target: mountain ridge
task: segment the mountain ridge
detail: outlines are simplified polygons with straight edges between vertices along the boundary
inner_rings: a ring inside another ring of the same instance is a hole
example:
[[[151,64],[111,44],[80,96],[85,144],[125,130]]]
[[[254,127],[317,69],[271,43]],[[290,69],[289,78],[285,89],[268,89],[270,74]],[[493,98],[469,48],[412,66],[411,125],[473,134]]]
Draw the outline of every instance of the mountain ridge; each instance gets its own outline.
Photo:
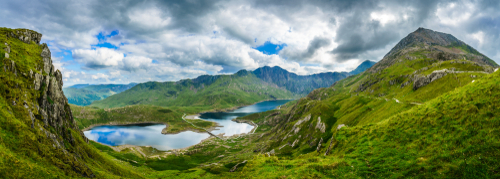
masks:
[[[310,75],[299,75],[287,71],[278,66],[271,67],[265,66],[252,71],[245,70],[241,70],[231,75],[202,75],[193,79],[185,79],[174,82],[149,82],[141,83],[130,89],[102,100],[93,102],[91,106],[107,108],[138,104],[151,104],[163,106],[178,105],[184,106],[189,105],[198,106],[219,105],[219,103],[227,108],[248,104],[252,104],[258,101],[276,99],[289,99],[304,95],[317,88],[329,86],[339,80],[347,77],[352,74],[345,72],[329,72]],[[205,97],[197,93],[203,91],[212,86],[215,82],[219,82],[218,86],[210,89],[218,88],[219,92],[214,92],[208,91]],[[246,98],[246,100],[240,101],[241,96],[248,96],[242,93],[257,95],[252,98]],[[229,88],[231,92],[222,94],[215,95],[213,94],[227,91]],[[246,80],[250,86],[241,82]],[[151,92],[158,96],[151,96]],[[188,98],[190,102],[183,101]],[[218,98],[216,103],[213,98]],[[165,98],[157,98],[162,95]],[[269,90],[274,91],[269,94]]]
[[[67,98],[69,103],[77,105],[82,106],[90,105],[93,101],[100,100],[104,99],[110,96],[115,94],[120,93],[131,88],[138,83],[131,83],[127,84],[100,84],[96,85],[84,84],[78,84],[68,87],[62,89]]]

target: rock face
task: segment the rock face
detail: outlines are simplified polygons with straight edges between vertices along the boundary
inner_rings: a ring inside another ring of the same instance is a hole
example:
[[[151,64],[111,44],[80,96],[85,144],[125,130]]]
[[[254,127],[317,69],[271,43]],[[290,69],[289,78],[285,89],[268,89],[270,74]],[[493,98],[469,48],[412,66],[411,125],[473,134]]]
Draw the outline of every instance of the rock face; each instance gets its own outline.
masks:
[[[292,129],[292,130],[296,135],[300,130],[300,126],[301,124],[306,122],[310,120],[311,118],[311,114],[309,114],[309,115],[295,123],[295,124]]]
[[[449,71],[446,69],[442,69],[444,70],[437,70],[426,76],[416,76],[413,81],[414,81],[413,86],[413,90],[416,90],[430,83],[447,75]]]
[[[22,41],[26,43],[34,42],[35,43],[39,46],[42,36],[43,35],[39,33],[31,30],[23,29],[18,29],[13,32],[8,33],[7,36],[8,38],[13,37],[13,38],[17,38]]]
[[[318,117],[318,119],[315,129],[319,130],[321,133],[325,133],[326,128],[325,124],[321,122],[321,117]]]
[[[81,155],[87,155],[82,150],[81,143],[78,143],[74,135],[76,131],[84,141],[88,142],[88,140],[79,129],[74,119],[67,101],[62,90],[63,82],[61,72],[53,67],[51,57],[51,53],[46,43],[39,45],[42,35],[34,31],[24,29],[8,30],[2,29],[8,38],[0,39],[8,48],[3,49],[8,53],[15,49],[17,53],[25,53],[20,55],[8,57],[3,59],[4,71],[4,75],[9,77],[4,80],[13,80],[6,82],[3,88],[7,89],[4,98],[10,101],[11,99],[13,105],[22,105],[26,117],[30,122],[30,127],[35,131],[40,131],[45,135],[37,136],[38,143],[32,145],[44,148],[47,144],[46,140],[53,141],[48,144],[53,151],[45,157],[57,158],[56,165],[70,168],[77,173],[85,177],[94,177],[93,172],[82,162]],[[31,60],[29,64],[36,64],[33,66],[27,66],[19,67],[18,64],[21,60]],[[14,49],[7,42],[14,42],[18,40],[24,42],[24,45],[16,45]],[[39,50],[39,54],[26,53],[26,49],[33,51]],[[22,58],[19,56],[29,56],[30,58]]]

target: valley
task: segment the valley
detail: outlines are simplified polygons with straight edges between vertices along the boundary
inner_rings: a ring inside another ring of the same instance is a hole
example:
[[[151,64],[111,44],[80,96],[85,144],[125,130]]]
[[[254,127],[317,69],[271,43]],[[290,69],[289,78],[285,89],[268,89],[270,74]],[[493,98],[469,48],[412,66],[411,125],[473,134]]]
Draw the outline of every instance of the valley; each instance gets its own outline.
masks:
[[[279,67],[262,67],[252,71],[243,70],[227,75],[207,75],[175,82],[149,82],[137,84],[129,89],[93,102],[88,106],[72,105],[63,92],[63,75],[53,67],[49,47],[45,44],[40,44],[41,34],[32,30],[0,28],[0,52],[3,66],[0,89],[0,176],[7,178],[77,178],[86,177],[109,178],[257,178],[264,176],[271,178],[500,178],[499,148],[500,110],[500,73],[495,62],[452,35],[423,28],[419,28],[404,38],[377,63],[366,62],[351,72],[333,72],[302,76],[288,72]],[[173,141],[180,145],[165,147],[172,144],[159,144],[158,141]],[[122,145],[126,139],[133,140],[138,145]],[[166,136],[187,135],[176,139]],[[202,130],[209,131],[217,136],[211,136]],[[124,140],[116,141],[118,133]],[[192,116],[198,114],[200,119]]]
[[[83,84],[70,86],[62,89],[64,93],[68,99],[68,103],[81,106],[85,106],[90,105],[93,101],[100,100],[104,99],[110,96],[115,94],[120,93],[136,85],[136,83],[131,83],[127,85],[116,84],[96,85]]]

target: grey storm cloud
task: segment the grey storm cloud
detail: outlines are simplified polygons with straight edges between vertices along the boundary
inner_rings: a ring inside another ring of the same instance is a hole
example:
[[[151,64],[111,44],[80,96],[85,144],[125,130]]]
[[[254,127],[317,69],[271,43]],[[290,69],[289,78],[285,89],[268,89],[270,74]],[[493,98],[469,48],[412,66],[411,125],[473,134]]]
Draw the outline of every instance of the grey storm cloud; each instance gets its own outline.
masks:
[[[327,46],[331,44],[331,40],[327,38],[321,37],[315,37],[309,44],[306,50],[304,51],[298,51],[295,49],[290,49],[286,48],[282,51],[280,52],[280,56],[281,55],[292,60],[299,61],[306,61],[312,57],[316,52],[318,49]]]
[[[49,43],[55,54],[59,50],[90,50],[92,45],[99,43],[95,36],[101,32],[106,33],[119,29],[119,35],[109,38],[109,42],[120,46],[117,51],[123,54],[140,56],[150,59],[140,63],[130,63],[130,67],[141,68],[153,60],[171,63],[181,68],[193,66],[200,60],[203,64],[224,73],[231,73],[243,68],[250,69],[270,62],[266,55],[259,56],[258,61],[252,48],[274,39],[287,46],[278,54],[291,62],[307,62],[322,53],[321,59],[329,57],[330,63],[315,59],[326,70],[336,64],[355,59],[380,60],[399,40],[419,27],[423,27],[451,34],[469,44],[499,63],[500,53],[497,49],[500,44],[500,1],[496,0],[346,0],[258,0],[240,1],[218,0],[124,0],[120,1],[102,0],[43,0],[0,0],[0,25],[10,28],[26,28],[38,31],[44,35],[43,41]],[[96,70],[109,69],[120,66],[107,60],[106,63],[81,54],[75,54],[75,59],[83,67]],[[200,71],[184,70],[180,76],[199,75]],[[310,27],[321,27],[316,29],[307,29]],[[164,76],[169,74],[157,74],[157,76]],[[380,18],[374,17],[379,12]],[[328,25],[321,26],[320,22]],[[386,18],[385,13],[391,15]],[[261,41],[255,42],[257,37]]]

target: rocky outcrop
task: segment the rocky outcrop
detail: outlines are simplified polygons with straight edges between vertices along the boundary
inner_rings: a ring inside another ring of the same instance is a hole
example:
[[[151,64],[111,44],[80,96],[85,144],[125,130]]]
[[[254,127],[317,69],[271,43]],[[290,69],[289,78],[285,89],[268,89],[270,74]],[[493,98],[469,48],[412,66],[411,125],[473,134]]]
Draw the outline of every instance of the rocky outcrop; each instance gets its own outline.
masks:
[[[338,124],[337,130],[338,130],[344,127],[346,127],[348,126],[344,124],[340,124],[339,126]]]
[[[43,59],[43,67],[44,65],[43,72],[44,72],[48,74],[51,74],[53,67],[51,57],[51,53],[47,45],[45,44],[46,43],[42,44],[42,50],[43,48],[41,55]]]
[[[311,118],[311,114],[309,114],[309,115],[295,123],[292,129],[292,133],[293,131],[296,135],[300,130],[300,126],[301,124],[306,122],[310,120]]]
[[[325,133],[326,127],[324,123],[322,122],[321,121],[321,117],[318,117],[318,119],[315,129],[320,131],[321,133]]]
[[[235,172],[237,170],[238,166],[244,165],[247,161],[248,160],[244,160],[244,161],[235,165],[229,172]]]
[[[42,148],[47,145],[55,149],[45,157],[59,158],[55,165],[70,168],[77,173],[84,177],[94,177],[93,173],[82,161],[81,155],[86,155],[83,148],[77,142],[74,131],[79,132],[80,137],[88,142],[88,140],[79,129],[74,119],[67,101],[62,90],[63,81],[61,72],[53,67],[51,57],[51,52],[46,44],[39,45],[42,35],[34,31],[23,29],[12,30],[8,29],[2,29],[6,35],[6,39],[0,39],[1,43],[7,46],[3,49],[7,54],[16,51],[17,56],[5,56],[2,63],[4,67],[5,76],[9,76],[3,87],[7,91],[4,96],[7,101],[13,100],[12,105],[22,105],[24,111],[19,111],[20,114],[26,114],[25,117],[33,131],[41,131],[43,135],[35,137],[40,143],[32,144]],[[25,43],[17,43],[14,47],[8,44],[19,40]],[[31,63],[23,63],[24,66],[20,67],[18,63],[22,62],[23,59]],[[29,66],[29,64],[39,64],[43,66]],[[37,54],[31,53],[38,50]],[[29,54],[25,51],[29,48]]]
[[[7,37],[9,38],[14,37],[12,38],[16,38],[26,43],[34,42],[35,44],[39,45],[42,37],[42,34],[39,33],[31,30],[25,29],[17,29],[9,33],[7,33]]]
[[[317,152],[320,152],[322,143],[323,143],[323,138],[320,138],[320,141],[318,143],[317,150],[316,148]]]
[[[447,75],[448,74],[448,70],[446,69],[442,69],[444,70],[437,70],[426,76],[419,76],[415,77],[413,81],[414,81],[413,86],[413,90],[416,90],[430,83]]]

